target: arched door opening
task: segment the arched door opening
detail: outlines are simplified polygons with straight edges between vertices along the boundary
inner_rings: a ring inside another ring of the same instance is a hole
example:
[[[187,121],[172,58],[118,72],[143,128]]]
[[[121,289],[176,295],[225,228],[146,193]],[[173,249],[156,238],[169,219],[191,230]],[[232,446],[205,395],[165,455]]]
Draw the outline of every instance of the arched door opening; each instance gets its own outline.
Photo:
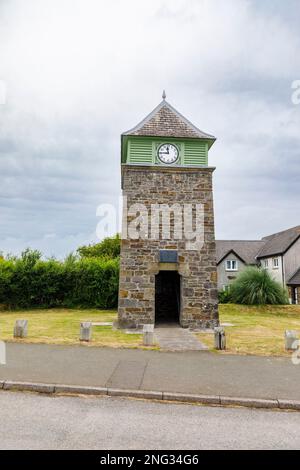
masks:
[[[179,323],[180,311],[180,276],[177,271],[161,271],[156,275],[155,282],[155,323]]]

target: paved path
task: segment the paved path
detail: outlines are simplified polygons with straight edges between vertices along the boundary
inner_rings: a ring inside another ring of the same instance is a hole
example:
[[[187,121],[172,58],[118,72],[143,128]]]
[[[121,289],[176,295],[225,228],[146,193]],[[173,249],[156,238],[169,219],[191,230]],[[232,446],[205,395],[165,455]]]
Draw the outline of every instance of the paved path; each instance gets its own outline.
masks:
[[[289,358],[273,358],[249,356],[220,355],[204,351],[167,352],[126,349],[99,348],[87,346],[67,346],[7,343],[7,366],[0,365],[0,380],[8,380],[77,385],[151,390],[203,394],[213,394],[225,396],[263,398],[300,399],[300,366],[294,366]]]
[[[191,449],[300,449],[300,413],[241,409],[220,408],[175,404],[169,404],[105,397],[100,398],[54,397],[1,391],[0,396],[0,410],[1,422],[0,449],[141,449]]]
[[[161,349],[165,349],[171,351],[206,350],[207,348],[204,344],[199,341],[188,329],[184,329],[177,325],[167,324],[156,327],[154,331],[156,339],[160,345]]]

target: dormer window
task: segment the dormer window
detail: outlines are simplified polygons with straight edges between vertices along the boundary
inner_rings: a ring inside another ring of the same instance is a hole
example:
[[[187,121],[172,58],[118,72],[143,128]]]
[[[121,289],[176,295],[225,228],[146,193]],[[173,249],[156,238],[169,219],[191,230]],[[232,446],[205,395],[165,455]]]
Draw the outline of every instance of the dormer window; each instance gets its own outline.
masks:
[[[237,271],[238,269],[238,261],[236,260],[226,260],[226,271]]]

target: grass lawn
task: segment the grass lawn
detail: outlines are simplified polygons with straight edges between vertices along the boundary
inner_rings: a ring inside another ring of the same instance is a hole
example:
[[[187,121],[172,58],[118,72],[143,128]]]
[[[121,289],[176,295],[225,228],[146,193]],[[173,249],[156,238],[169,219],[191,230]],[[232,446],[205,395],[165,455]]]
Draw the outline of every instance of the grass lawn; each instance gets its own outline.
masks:
[[[300,305],[274,306],[246,306],[231,304],[220,305],[220,323],[230,323],[234,326],[225,326],[227,349],[222,354],[230,353],[239,354],[245,354],[283,356],[290,356],[291,352],[286,352],[284,348],[284,333],[286,329],[292,330],[296,330],[300,333]],[[214,339],[212,334],[201,333],[196,335],[211,349],[213,349]]]
[[[35,310],[0,311],[0,340],[36,343],[75,344],[82,344],[90,346],[127,347],[131,348],[142,347],[142,335],[136,334],[127,334],[119,330],[113,330],[112,326],[93,326],[92,338],[92,342],[88,343],[81,343],[79,340],[80,321],[105,322],[113,322],[116,318],[116,311],[91,309],[84,310],[76,309],[37,309]],[[25,339],[13,339],[13,330],[16,319],[28,319],[28,337]]]
[[[105,322],[113,322],[117,317],[116,310],[78,309],[37,309],[35,310],[0,311],[0,340],[35,343],[82,344],[89,346],[128,347],[129,348],[142,348],[142,334],[130,334],[114,329],[110,326],[93,326],[92,343],[80,343],[79,338],[80,321]],[[300,331],[300,305],[251,307],[231,304],[224,304],[219,307],[221,323],[229,323],[234,326],[225,326],[227,345],[227,350],[219,353],[288,356],[292,353],[284,351],[284,332],[287,328]],[[28,319],[28,338],[17,340],[13,338],[13,329],[16,319]],[[212,350],[214,341],[213,334],[203,333],[196,333],[197,337]]]

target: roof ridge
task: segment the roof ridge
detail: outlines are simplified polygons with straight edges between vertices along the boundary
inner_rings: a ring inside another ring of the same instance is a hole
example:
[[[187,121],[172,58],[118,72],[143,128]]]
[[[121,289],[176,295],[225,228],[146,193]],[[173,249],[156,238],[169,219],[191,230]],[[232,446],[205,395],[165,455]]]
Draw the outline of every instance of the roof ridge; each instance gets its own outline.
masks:
[[[190,121],[178,111],[169,103],[166,101],[163,102],[168,106],[171,111],[172,111],[180,118],[184,121],[186,122],[186,124],[191,126],[195,131],[199,132],[204,135],[208,138],[216,140],[216,137],[201,130],[197,127]]]
[[[300,265],[293,273],[289,278],[290,281],[295,275],[297,275],[300,271]]]
[[[165,100],[162,100],[150,113],[135,126],[127,131],[122,133],[122,135],[128,135],[133,132],[137,131],[139,129],[155,115],[163,106],[166,102]]]
[[[228,257],[230,253],[234,253],[236,255],[246,264],[252,265],[253,264],[257,264],[256,258],[258,253],[265,244],[265,241],[259,240],[216,240],[216,247],[217,261],[218,265],[227,255]]]
[[[201,130],[197,127],[189,120],[173,107],[170,103],[163,99],[146,117],[135,126],[126,132],[122,133],[122,135],[132,135],[142,130],[144,126],[149,123],[151,119],[161,111],[164,107],[174,114],[176,118],[184,124],[190,132],[191,136],[184,136],[186,137],[207,139],[213,141],[212,144],[216,139],[216,137]],[[185,137],[180,135],[177,137]],[[151,134],[146,133],[150,136]],[[173,136],[176,137],[176,135]]]
[[[298,286],[300,285],[300,267],[298,267],[296,271],[291,275],[287,281],[287,285]]]
[[[235,242],[258,242],[263,243],[266,241],[264,240],[257,240],[241,239],[233,239],[229,240],[225,239],[216,239],[216,243],[217,241],[224,242],[232,242],[230,243]]]
[[[279,255],[285,254],[290,248],[300,237],[300,227],[299,225],[276,233],[263,238],[266,243],[259,253],[258,257],[263,257]]]
[[[279,235],[280,235],[284,233],[298,229],[300,230],[300,225],[298,225],[293,227],[292,227],[288,229],[282,230],[283,231],[272,233],[274,234],[266,235],[266,236],[262,238],[262,240]]]

